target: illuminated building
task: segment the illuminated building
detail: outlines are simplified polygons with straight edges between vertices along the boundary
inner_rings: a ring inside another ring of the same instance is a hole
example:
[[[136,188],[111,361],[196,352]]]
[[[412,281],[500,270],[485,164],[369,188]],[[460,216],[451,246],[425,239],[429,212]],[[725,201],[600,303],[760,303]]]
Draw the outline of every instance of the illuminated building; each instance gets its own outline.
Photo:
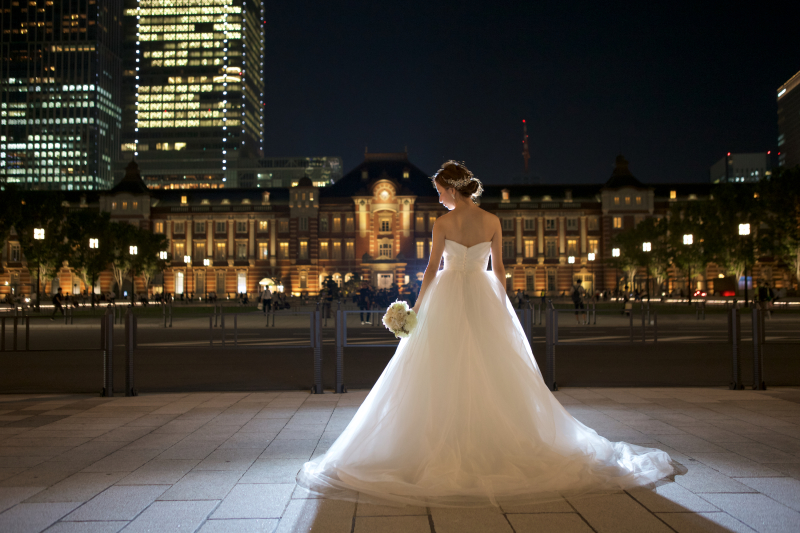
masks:
[[[729,153],[710,167],[710,181],[713,183],[723,183],[732,182],[736,183],[755,182],[771,176],[771,152],[759,152],[757,153]]]
[[[778,117],[778,128],[779,132],[778,143],[778,160],[781,167],[789,168],[800,164],[800,72],[798,72],[777,90]]]
[[[0,26],[3,30],[0,45],[0,184],[13,183],[25,189],[62,190],[92,190],[107,188],[113,184],[113,162],[118,158],[120,143],[121,62],[120,47],[122,0],[88,0],[68,2],[44,0],[2,1],[0,12]]]
[[[125,0],[124,94],[122,160],[127,161],[135,157],[144,176],[174,176],[180,183],[189,180],[196,188],[216,188],[229,187],[238,181],[237,160],[260,157],[263,153],[263,101],[264,7],[262,1],[248,0]]]

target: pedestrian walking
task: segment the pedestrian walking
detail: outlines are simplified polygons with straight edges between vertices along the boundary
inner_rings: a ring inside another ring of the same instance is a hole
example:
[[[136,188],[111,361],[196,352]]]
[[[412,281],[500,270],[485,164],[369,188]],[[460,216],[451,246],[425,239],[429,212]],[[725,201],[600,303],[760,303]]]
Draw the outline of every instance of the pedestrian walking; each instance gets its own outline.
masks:
[[[63,296],[62,289],[63,288],[59,287],[56,294],[53,295],[52,300],[54,307],[53,313],[51,315],[50,320],[54,320],[55,313],[60,311],[63,317],[64,311],[62,303],[63,301]]]
[[[585,290],[582,286],[582,280],[578,279],[572,289],[571,296],[575,309],[576,322],[579,324],[586,324],[586,314],[584,302]]]
[[[363,311],[369,311],[372,303],[372,292],[366,282],[363,282],[358,294],[358,304],[359,304],[361,324],[371,324],[371,317],[370,313],[366,313]],[[365,321],[365,314],[367,319]]]
[[[265,285],[265,287],[261,294],[261,298],[262,308],[265,316],[272,308],[272,294],[268,286]]]

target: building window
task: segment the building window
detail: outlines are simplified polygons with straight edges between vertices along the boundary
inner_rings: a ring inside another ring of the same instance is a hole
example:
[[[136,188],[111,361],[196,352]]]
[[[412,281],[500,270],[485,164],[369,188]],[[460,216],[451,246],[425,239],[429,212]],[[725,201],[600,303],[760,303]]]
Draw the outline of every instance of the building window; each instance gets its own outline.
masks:
[[[185,252],[185,243],[181,242],[177,243],[174,243],[174,249],[175,253],[174,254],[176,258],[179,262],[184,260]]]
[[[122,208],[123,210],[127,210],[128,206],[128,203],[125,201],[123,201],[122,204]]]
[[[327,241],[323,241],[319,243],[320,247],[320,259],[327,259],[329,258],[328,251],[328,243]]]
[[[502,223],[502,230],[505,231],[513,231],[513,224],[514,220],[511,218],[503,218],[501,219]]]
[[[599,254],[599,240],[597,239],[588,239],[588,243],[587,250],[588,253],[592,253]]]
[[[226,247],[226,243],[222,242],[217,242],[215,248],[216,251],[215,256],[215,260],[220,261],[225,261],[227,258]]]
[[[410,173],[408,169],[404,169],[403,172],[403,177],[404,179],[408,179],[410,177]]]
[[[137,208],[138,210],[138,203],[139,202],[136,201],[132,202],[132,209],[136,210]]]
[[[635,199],[636,205],[641,205],[642,203],[642,197],[640,196],[636,196]]]
[[[547,292],[556,292],[556,272],[552,270],[547,270]]]
[[[184,205],[188,204],[188,197],[186,196],[181,196],[181,204]]]
[[[281,219],[279,222],[278,232],[283,233],[288,233],[289,231],[289,221],[285,219]]]
[[[557,229],[556,223],[556,219],[552,217],[545,219],[545,230],[549,230],[548,231]]]
[[[424,257],[424,241],[416,241],[416,258],[419,259],[423,259]]]
[[[345,231],[348,232],[353,232],[354,230],[354,217],[350,215],[348,215],[345,220]]]
[[[381,243],[379,246],[379,258],[391,258],[392,254],[392,247],[391,243]]]
[[[154,225],[154,233],[163,234],[164,232],[164,223],[162,222],[155,222]]]
[[[269,247],[268,243],[264,242],[260,242],[262,243],[258,243],[258,258],[262,260],[264,260],[268,259],[269,255]]]
[[[183,222],[175,222],[174,225],[174,233],[179,234],[184,234],[185,232],[185,223]]]
[[[675,190],[670,190],[670,194],[669,197],[672,201],[673,200],[677,199],[677,191]]]
[[[205,230],[206,226],[205,222],[195,222],[194,227],[194,233],[199,234],[205,234]]]
[[[535,283],[534,272],[528,270],[526,273],[526,292],[528,292],[529,296],[533,296],[533,292],[535,291]]]
[[[504,239],[502,243],[502,255],[504,259],[510,259],[514,258],[514,243],[513,239]]]
[[[175,294],[184,294],[184,274],[181,270],[175,273]]]
[[[594,216],[588,218],[588,230],[598,230],[599,228],[599,221],[598,217]]]
[[[279,259],[288,259],[289,257],[289,244],[287,241],[283,241],[279,243]]]
[[[418,215],[416,216],[415,225],[415,231],[419,232],[423,232],[425,231],[424,224],[424,219],[423,215]]]
[[[308,281],[308,275],[306,271],[301,271],[300,274],[300,289],[307,289]]]
[[[631,203],[631,198],[628,196],[626,196],[625,199],[625,205],[630,205]]]
[[[525,218],[524,221],[524,230],[527,231],[531,231],[535,230],[535,219],[533,218]]]
[[[346,244],[345,255],[345,259],[352,260],[355,258],[354,243],[353,241],[347,241]]]
[[[620,216],[617,216],[613,217],[613,228],[616,229],[621,229],[622,227],[622,217]]]
[[[391,231],[391,220],[388,218],[383,218],[384,219],[381,219],[379,225],[380,223],[380,232],[387,232]]]
[[[324,215],[320,217],[319,224],[319,229],[320,233],[327,233],[329,228],[328,227],[328,219],[327,215]]]
[[[216,221],[215,224],[215,232],[218,234],[222,234],[226,233],[227,228],[226,227],[226,222],[224,221]]]
[[[308,241],[304,239],[299,241],[299,259],[303,260],[307,260],[308,258]]]
[[[240,260],[246,260],[247,258],[247,243],[243,242],[238,242],[237,244],[236,242],[237,252],[237,259]]]
[[[118,206],[117,202],[112,202],[112,210],[116,210],[117,208],[117,204]]]
[[[266,220],[260,220],[258,226],[258,230],[261,232],[267,232],[268,230],[268,221]]]
[[[237,221],[236,224],[236,229],[237,233],[246,233],[247,231],[247,222],[245,221]]]
[[[308,217],[300,217],[299,222],[299,230],[302,231],[307,231],[308,229]]]
[[[570,256],[577,256],[578,254],[578,240],[576,239],[567,239],[567,255]]]
[[[247,276],[246,272],[240,271],[237,274],[237,293],[246,294],[247,292]]]
[[[435,214],[430,214],[429,217],[429,223],[428,230],[431,231],[432,231],[433,227],[434,227],[435,221],[437,217]]]
[[[333,226],[332,231],[337,233],[341,232],[341,217],[337,215],[333,217]]]
[[[20,245],[16,244],[12,244],[10,247],[10,261],[13,262],[20,262],[21,260]]]
[[[533,258],[535,254],[535,239],[525,239],[524,242],[525,258]]]
[[[570,217],[566,219],[566,224],[567,230],[573,230],[577,231],[578,229],[578,218],[574,217]]]
[[[552,259],[557,257],[557,243],[556,238],[546,238],[545,257],[548,259]]]
[[[335,260],[341,260],[341,242],[336,240],[333,244],[333,250],[332,259]]]
[[[620,205],[620,197],[616,196],[614,198],[614,204],[616,205]]]
[[[199,264],[202,264],[202,260],[206,258],[206,254],[205,243],[201,242],[197,242],[199,243],[195,243],[195,248],[194,261]]]

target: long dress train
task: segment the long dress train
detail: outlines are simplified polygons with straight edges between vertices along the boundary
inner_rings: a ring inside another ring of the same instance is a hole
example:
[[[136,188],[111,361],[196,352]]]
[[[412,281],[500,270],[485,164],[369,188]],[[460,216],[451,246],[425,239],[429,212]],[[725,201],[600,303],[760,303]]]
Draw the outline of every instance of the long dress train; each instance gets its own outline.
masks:
[[[491,244],[487,242],[468,247],[446,239],[443,268],[432,281],[419,311],[419,324],[410,337],[401,340],[395,354],[345,430],[325,454],[306,463],[296,478],[299,485],[314,493],[333,498],[354,499],[360,493],[361,501],[432,506],[480,506],[545,501],[557,498],[651,484],[677,472],[667,452],[621,442],[611,442],[572,417],[546,387],[520,323],[501,283],[487,267]]]

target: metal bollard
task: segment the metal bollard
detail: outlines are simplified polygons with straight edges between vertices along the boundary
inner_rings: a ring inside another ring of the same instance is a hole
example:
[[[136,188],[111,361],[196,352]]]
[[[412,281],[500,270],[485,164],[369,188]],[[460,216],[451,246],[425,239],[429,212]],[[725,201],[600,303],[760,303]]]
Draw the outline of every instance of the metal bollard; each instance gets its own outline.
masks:
[[[761,341],[762,339],[762,331],[763,311],[756,306],[752,310],[752,330],[753,352],[753,390],[767,390],[763,379],[763,353]]]
[[[166,328],[167,328],[167,318],[166,307],[166,303],[162,303],[162,309],[163,323],[164,323],[163,327]]]
[[[645,314],[643,308],[641,317],[642,327],[642,343],[646,342],[646,325],[647,327]]]
[[[732,347],[732,380],[729,386],[730,390],[741,390],[744,388],[741,382],[741,355],[740,351],[741,331],[741,326],[740,313],[735,306],[729,310],[728,317],[728,323],[729,341]]]
[[[657,332],[657,310],[654,310],[653,319],[653,328],[654,326],[653,333],[653,337],[654,343],[657,342],[658,335]]]
[[[125,318],[125,343],[126,351],[125,396],[139,396],[134,386],[134,349],[136,342],[136,319],[132,308],[128,308]]]
[[[238,346],[238,314],[234,314],[234,346]]]
[[[173,305],[171,300],[169,303],[169,311],[168,309],[169,315],[169,327],[172,328],[173,322]]]
[[[5,317],[0,317],[0,352],[4,352],[5,350]]]
[[[13,351],[17,351],[17,347],[18,325],[18,318],[19,317],[15,316],[13,322],[13,340],[12,347]]]
[[[213,346],[213,324],[212,317],[210,314],[209,319],[209,331],[210,339],[209,337],[210,346]]]
[[[634,332],[633,319],[632,308],[629,313],[630,325],[630,343],[634,342]]]
[[[221,343],[224,348],[225,344],[225,315],[221,313],[220,322],[220,326],[222,331],[221,342]]]
[[[336,322],[335,326],[336,330],[335,340],[336,348],[336,373],[335,394],[341,394],[347,392],[343,382],[343,359],[344,337],[346,329],[346,316],[342,310],[337,309],[336,314]]]
[[[550,302],[549,306],[546,310],[546,353],[545,380],[546,384],[551,391],[558,391],[555,379],[555,346],[557,342],[557,326],[558,314]]]
[[[102,392],[102,396],[107,397],[113,397],[113,333],[115,321],[115,311],[111,308],[107,308],[106,312],[101,319],[101,347],[103,351],[103,372],[104,384]]]
[[[322,354],[321,350],[322,344],[321,331],[322,317],[318,303],[316,310],[310,313],[311,319],[311,334],[314,362],[313,360],[314,382],[312,386],[312,393],[317,394],[323,394],[322,381]]]

